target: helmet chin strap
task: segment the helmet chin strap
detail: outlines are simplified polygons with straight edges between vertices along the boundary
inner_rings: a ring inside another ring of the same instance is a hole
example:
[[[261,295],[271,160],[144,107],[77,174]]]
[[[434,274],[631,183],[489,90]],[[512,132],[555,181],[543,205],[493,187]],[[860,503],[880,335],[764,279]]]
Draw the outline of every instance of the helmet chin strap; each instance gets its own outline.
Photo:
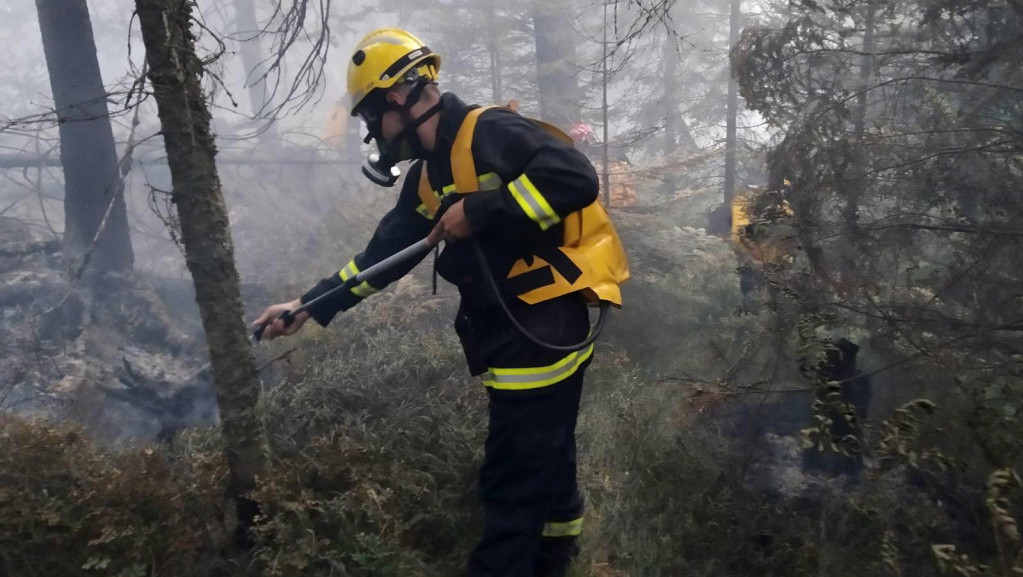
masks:
[[[439,102],[416,118],[412,118],[411,109],[419,100],[423,91],[428,84],[436,84],[424,78],[420,78],[416,82],[402,106],[391,104],[390,108],[399,112],[401,116],[403,128],[391,141],[384,141],[379,131],[379,124],[375,129],[371,127],[366,142],[373,138],[377,140],[379,154],[371,155],[364,163],[362,169],[363,174],[376,184],[387,187],[393,186],[397,181],[399,173],[395,174],[394,165],[398,162],[412,158],[425,158],[429,153],[422,144],[417,131],[418,127],[440,111],[441,107]],[[402,140],[409,146],[407,151],[402,150]]]
[[[415,158],[425,158],[429,152],[423,145],[417,131],[420,126],[440,111],[441,106],[439,102],[424,112],[420,116],[413,118],[411,112],[412,107],[417,104],[426,86],[434,83],[424,78],[420,78],[416,82],[402,106],[397,109],[402,116],[403,130],[395,139],[404,137],[410,146]]]

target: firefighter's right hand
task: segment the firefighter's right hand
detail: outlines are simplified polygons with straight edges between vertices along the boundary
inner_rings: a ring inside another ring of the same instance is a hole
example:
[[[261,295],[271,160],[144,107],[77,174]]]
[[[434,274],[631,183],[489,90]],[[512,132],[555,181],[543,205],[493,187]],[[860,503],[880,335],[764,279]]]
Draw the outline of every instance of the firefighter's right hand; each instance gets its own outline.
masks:
[[[294,310],[302,305],[300,298],[293,301],[272,305],[265,310],[251,325],[256,328],[266,324],[262,334],[262,339],[270,341],[279,336],[288,336],[296,333],[310,317],[309,313],[304,311],[295,315],[291,324],[285,326],[283,319],[278,318],[282,312]]]

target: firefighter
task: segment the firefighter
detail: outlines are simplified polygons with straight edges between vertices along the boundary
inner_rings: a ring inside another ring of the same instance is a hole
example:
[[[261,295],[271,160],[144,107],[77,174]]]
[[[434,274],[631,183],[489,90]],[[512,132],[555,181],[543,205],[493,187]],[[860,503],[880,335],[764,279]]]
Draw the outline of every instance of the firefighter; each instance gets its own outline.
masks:
[[[395,184],[394,163],[412,159],[395,207],[383,217],[364,251],[296,300],[269,307],[254,324],[265,325],[264,338],[294,334],[309,317],[322,325],[409,272],[422,256],[295,316],[290,326],[273,318],[313,299],[422,238],[447,241],[436,262],[436,271],[460,290],[460,306],[454,323],[471,373],[481,376],[489,397],[489,428],[478,491],[486,514],[483,535],[467,563],[470,577],[564,575],[577,550],[576,540],[582,529],[583,501],[577,488],[575,428],[584,373],[592,358],[593,346],[569,350],[589,338],[588,301],[621,302],[617,284],[629,276],[619,240],[598,202],[598,179],[590,162],[552,129],[506,108],[469,107],[452,93],[441,93],[436,83],[441,58],[407,31],[382,28],[358,43],[348,64],[348,90],[352,114],[361,118],[380,151],[363,165],[364,174],[379,185]],[[496,278],[497,293],[488,281]]]
[[[757,308],[753,294],[767,284],[765,273],[770,270],[777,269],[790,262],[795,248],[795,235],[791,228],[793,212],[786,198],[787,180],[781,190],[768,190],[751,186],[743,193],[735,195],[730,206],[731,229],[730,234],[731,245],[740,263],[736,270],[739,275],[743,303],[740,310],[753,313]]]

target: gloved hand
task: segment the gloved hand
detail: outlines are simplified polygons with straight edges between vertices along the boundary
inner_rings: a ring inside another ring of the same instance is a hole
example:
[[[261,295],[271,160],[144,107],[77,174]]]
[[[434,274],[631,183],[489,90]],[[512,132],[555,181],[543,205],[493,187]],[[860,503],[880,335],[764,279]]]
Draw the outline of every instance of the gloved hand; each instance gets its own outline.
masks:
[[[279,336],[289,336],[298,332],[310,317],[309,313],[305,311],[300,312],[294,316],[292,322],[286,326],[283,319],[278,318],[282,312],[294,310],[301,306],[301,299],[295,299],[294,301],[272,305],[265,310],[251,325],[257,328],[266,325],[262,333],[262,339],[271,340]]]
[[[466,239],[472,237],[472,231],[464,211],[464,200],[460,200],[449,207],[442,215],[437,223],[429,235],[428,240],[431,245],[435,245],[442,240],[453,241]]]

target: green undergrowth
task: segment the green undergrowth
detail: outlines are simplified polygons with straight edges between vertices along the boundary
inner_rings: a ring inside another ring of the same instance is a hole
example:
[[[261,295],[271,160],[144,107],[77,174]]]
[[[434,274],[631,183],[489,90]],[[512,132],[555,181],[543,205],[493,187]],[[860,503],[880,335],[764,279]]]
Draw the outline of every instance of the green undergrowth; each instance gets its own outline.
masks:
[[[220,555],[226,536],[223,505],[220,497],[226,466],[217,451],[169,451],[143,447],[111,452],[96,446],[78,428],[4,416],[0,418],[0,574],[23,577],[67,575],[104,575],[119,576],[212,574],[226,566]]]
[[[347,313],[330,330],[310,329],[293,339],[274,342],[266,358],[283,357],[264,371],[262,414],[268,434],[271,470],[252,495],[263,507],[252,550],[243,556],[230,548],[231,509],[223,500],[226,469],[216,428],[186,430],[168,446],[98,447],[73,426],[0,416],[0,575],[180,576],[291,575],[314,576],[459,576],[481,530],[481,511],[473,492],[486,432],[486,393],[465,369],[459,344],[448,324],[450,301],[425,298],[413,309],[405,292],[425,292],[411,281],[362,309]],[[572,575],[579,576],[929,576],[970,570],[1016,552],[1009,531],[1018,487],[1009,475],[986,509],[984,493],[964,491],[970,473],[945,464],[925,449],[960,434],[949,417],[920,437],[923,421],[873,427],[891,457],[871,465],[860,485],[849,490],[835,479],[793,498],[763,491],[767,470],[752,463],[745,441],[722,433],[742,415],[732,398],[697,391],[691,382],[660,376],[633,361],[622,344],[601,343],[588,374],[579,428],[580,482],[588,503],[581,557]],[[734,323],[726,323],[713,346],[688,339],[685,360],[673,349],[670,367],[691,374],[718,356],[734,357]],[[1001,542],[992,537],[992,514],[996,517]]]

